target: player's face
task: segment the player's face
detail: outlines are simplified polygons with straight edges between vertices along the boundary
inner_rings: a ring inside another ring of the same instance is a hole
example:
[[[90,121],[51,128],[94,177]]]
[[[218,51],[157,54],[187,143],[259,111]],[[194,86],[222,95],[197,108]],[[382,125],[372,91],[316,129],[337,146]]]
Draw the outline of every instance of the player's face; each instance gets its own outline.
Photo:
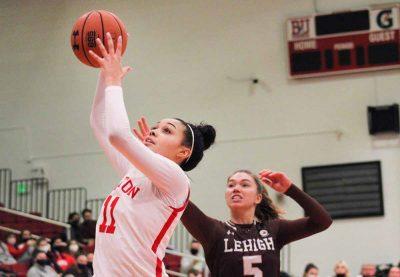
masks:
[[[163,119],[151,128],[150,134],[144,140],[144,144],[152,150],[157,153],[178,163],[178,164],[185,160],[190,155],[190,149],[182,144],[184,138],[184,134],[186,127],[179,120],[173,119]]]
[[[231,209],[245,209],[254,208],[261,200],[261,194],[258,193],[257,189],[257,185],[253,177],[247,173],[241,172],[237,172],[228,179],[225,195],[227,206]]]

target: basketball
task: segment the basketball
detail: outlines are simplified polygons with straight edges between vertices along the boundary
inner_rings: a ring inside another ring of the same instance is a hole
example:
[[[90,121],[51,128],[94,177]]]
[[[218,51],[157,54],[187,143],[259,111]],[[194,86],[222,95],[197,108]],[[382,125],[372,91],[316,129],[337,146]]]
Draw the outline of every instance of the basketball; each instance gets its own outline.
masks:
[[[93,51],[102,58],[102,55],[97,47],[96,38],[100,38],[108,51],[108,46],[105,42],[105,38],[107,31],[111,34],[114,44],[115,49],[117,45],[117,40],[120,35],[122,38],[122,55],[125,52],[128,38],[125,26],[121,20],[117,16],[110,12],[102,10],[97,11],[91,11],[86,13],[77,19],[72,29],[71,36],[71,47],[76,57],[83,63],[89,66],[95,67],[99,67],[99,65],[89,54],[89,50]]]

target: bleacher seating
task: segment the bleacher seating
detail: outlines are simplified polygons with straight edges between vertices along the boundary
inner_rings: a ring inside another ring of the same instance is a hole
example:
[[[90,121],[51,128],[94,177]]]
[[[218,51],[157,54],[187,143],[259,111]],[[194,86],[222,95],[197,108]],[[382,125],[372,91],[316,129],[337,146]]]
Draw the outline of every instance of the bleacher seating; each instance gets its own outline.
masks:
[[[34,234],[43,237],[52,238],[56,236],[64,235],[67,233],[66,228],[69,225],[49,220],[42,217],[37,216],[15,211],[5,208],[0,208],[0,226],[2,226],[13,229],[20,230],[28,229]]]

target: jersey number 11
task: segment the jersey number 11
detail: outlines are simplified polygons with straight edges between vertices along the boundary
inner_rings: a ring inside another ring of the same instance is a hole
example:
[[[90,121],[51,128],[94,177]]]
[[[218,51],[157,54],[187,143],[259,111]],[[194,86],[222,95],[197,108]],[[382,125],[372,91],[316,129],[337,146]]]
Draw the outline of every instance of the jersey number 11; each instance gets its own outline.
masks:
[[[110,194],[106,199],[103,206],[103,218],[102,222],[99,226],[99,232],[104,233],[108,233],[113,234],[115,231],[115,225],[114,210],[116,205],[119,200],[119,197],[114,197],[116,198],[112,199],[113,198]],[[109,209],[109,214],[111,218],[111,221],[109,225],[107,225],[107,221],[108,211]]]

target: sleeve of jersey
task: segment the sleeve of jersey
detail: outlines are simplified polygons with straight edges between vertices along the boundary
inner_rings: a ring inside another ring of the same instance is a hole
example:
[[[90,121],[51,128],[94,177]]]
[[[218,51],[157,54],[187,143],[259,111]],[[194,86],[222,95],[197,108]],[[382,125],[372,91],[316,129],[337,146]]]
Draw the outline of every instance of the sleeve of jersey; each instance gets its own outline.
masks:
[[[278,245],[283,246],[288,243],[307,237],[327,229],[332,223],[332,219],[322,205],[320,204],[313,198],[294,185],[293,184],[285,194],[289,196],[299,204],[304,210],[307,216],[296,220],[278,220],[278,230],[277,237]]]
[[[111,145],[108,139],[106,131],[105,120],[105,89],[104,78],[100,72],[96,91],[92,106],[90,118],[90,124],[94,134],[100,145],[103,150],[111,163],[113,167],[121,178],[128,172],[131,167],[131,165],[127,159],[118,151]]]
[[[189,179],[180,167],[174,162],[165,157],[154,152],[148,148],[138,139],[132,133],[124,102],[122,88],[118,86],[110,86],[105,89],[105,118],[107,134],[110,143],[135,167],[148,177],[159,190],[176,203],[176,207],[180,207],[186,200],[189,190]]]
[[[206,251],[212,247],[216,238],[217,232],[216,233],[218,221],[206,215],[195,205],[190,200],[181,218],[182,223],[192,236],[201,243],[205,251]]]

